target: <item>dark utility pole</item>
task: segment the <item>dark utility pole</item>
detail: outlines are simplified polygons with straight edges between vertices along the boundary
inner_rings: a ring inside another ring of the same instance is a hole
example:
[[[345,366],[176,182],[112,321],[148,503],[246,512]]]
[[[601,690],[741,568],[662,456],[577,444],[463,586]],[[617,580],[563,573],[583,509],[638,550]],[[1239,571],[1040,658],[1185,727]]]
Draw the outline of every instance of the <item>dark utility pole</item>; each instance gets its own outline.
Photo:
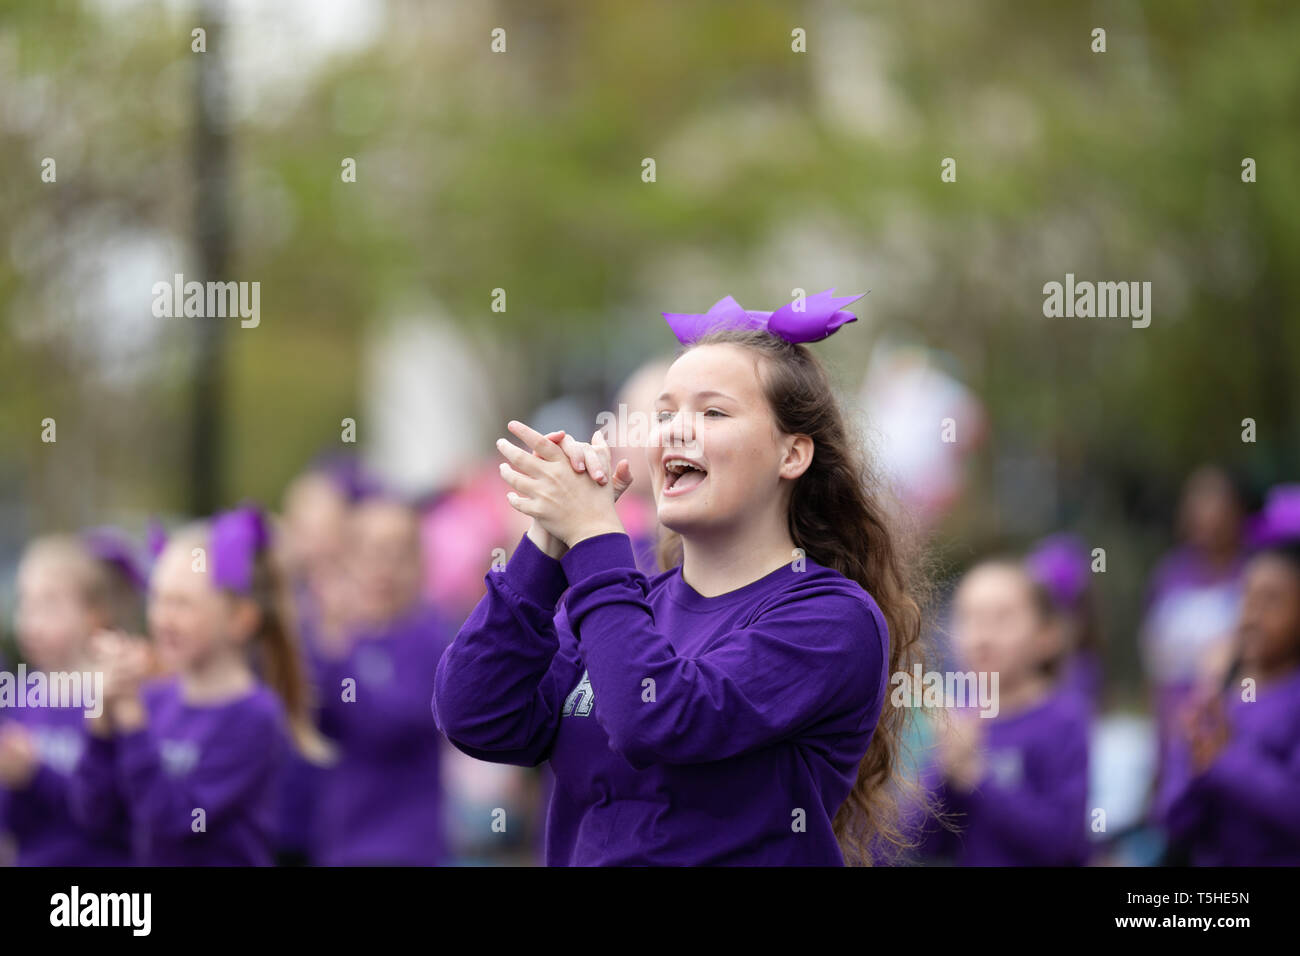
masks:
[[[206,52],[193,52],[195,66],[195,120],[193,150],[195,197],[195,246],[201,271],[197,281],[226,281],[229,252],[229,133],[226,82],[223,57],[225,12],[223,0],[199,0],[195,23],[206,31]],[[223,372],[226,322],[212,315],[193,319],[196,340],[190,456],[189,509],[195,515],[209,515],[222,503],[221,472],[224,460],[222,442]]]

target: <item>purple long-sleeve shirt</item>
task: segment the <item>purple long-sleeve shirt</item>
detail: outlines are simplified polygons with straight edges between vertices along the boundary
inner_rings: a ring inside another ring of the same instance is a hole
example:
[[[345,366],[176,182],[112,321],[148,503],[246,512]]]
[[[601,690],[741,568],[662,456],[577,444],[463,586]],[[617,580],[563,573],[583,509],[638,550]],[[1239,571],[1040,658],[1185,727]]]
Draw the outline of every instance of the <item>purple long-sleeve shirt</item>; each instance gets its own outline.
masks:
[[[813,561],[789,564],[729,593],[705,598],[684,582],[678,567],[647,578],[637,567],[627,534],[609,533],[584,539],[556,562],[524,537],[503,570],[486,575],[487,592],[439,663],[433,707],[440,728],[459,749],[481,759],[529,766],[548,760],[556,778],[547,818],[547,865],[844,865],[831,822],[852,787],[885,699],[889,653],[887,626],[876,601],[855,582]],[[564,612],[556,616],[556,603],[568,586]]]
[[[443,805],[440,748],[444,746],[428,710],[438,660],[450,641],[450,626],[432,606],[419,604],[380,631],[359,636],[346,656],[337,660],[317,659],[317,675],[321,696],[321,727],[339,743],[340,762],[319,775],[317,861],[325,865],[441,865],[447,855]],[[344,700],[343,680],[354,681],[355,699]]]
[[[273,691],[258,683],[250,693],[225,703],[199,706],[186,703],[176,677],[147,684],[141,691],[148,719],[144,728],[108,739],[91,738],[74,775],[78,806],[91,809],[119,796],[129,810],[136,863],[153,866],[246,866],[271,864],[283,766],[290,744],[283,707]]]
[[[956,835],[933,820],[925,821],[920,856],[963,866],[1079,866],[1088,860],[1087,820],[1089,702],[1076,693],[1058,690],[1021,712],[983,719],[987,724],[985,741],[986,771],[974,789],[965,792],[943,781],[935,763],[922,772],[922,786],[939,796],[943,809],[953,812]]]
[[[120,801],[110,800],[83,818],[74,817],[69,780],[87,744],[83,707],[44,707],[0,710],[0,723],[8,719],[23,726],[33,737],[39,761],[35,774],[25,787],[11,790],[0,789],[0,830],[11,832],[18,844],[17,864],[28,866],[128,866],[131,860],[125,811]]]
[[[1276,683],[1259,687],[1254,702],[1243,702],[1237,684],[1225,695],[1225,710],[1231,736],[1227,745],[1203,773],[1183,773],[1181,787],[1173,794],[1165,820],[1170,838],[1187,846],[1192,864],[1204,866],[1300,866],[1300,670]],[[1182,769],[1190,765],[1186,745],[1181,743],[1170,756]]]

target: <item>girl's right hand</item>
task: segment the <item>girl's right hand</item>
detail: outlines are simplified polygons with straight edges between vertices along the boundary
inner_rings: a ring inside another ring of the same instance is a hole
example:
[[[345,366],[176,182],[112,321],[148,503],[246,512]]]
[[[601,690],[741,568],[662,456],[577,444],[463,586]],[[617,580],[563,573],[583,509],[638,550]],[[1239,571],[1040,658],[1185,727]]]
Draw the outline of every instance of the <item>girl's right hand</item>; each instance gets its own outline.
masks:
[[[585,471],[600,484],[607,484],[611,479],[609,472],[613,471],[615,502],[632,483],[630,464],[627,459],[620,459],[616,468],[612,468],[607,445],[604,450],[594,446],[595,432],[592,442],[580,442],[560,431],[547,436],[558,443],[569,458],[572,466],[578,471]],[[559,439],[553,438],[556,435],[563,436]]]
[[[603,453],[590,443],[578,442],[561,429],[545,435],[549,439],[558,444],[568,457],[575,471],[584,472],[600,484],[606,484],[611,480],[608,453]],[[550,534],[534,520],[529,529],[527,536],[539,550],[556,560],[562,558],[569,548],[564,543]],[[616,501],[632,482],[630,466],[626,459],[622,459],[614,472],[613,478]]]
[[[0,723],[0,784],[10,789],[23,789],[32,780],[39,766],[39,760],[34,741],[24,727],[14,722]]]
[[[564,543],[550,534],[534,518],[526,535],[541,552],[558,561],[569,550]],[[547,438],[558,444],[570,454],[570,461],[576,471],[584,470],[585,464],[581,456],[575,459],[574,455],[565,445],[565,441],[573,442],[562,429],[548,434]]]
[[[114,702],[137,693],[140,684],[147,679],[151,671],[152,659],[148,642],[142,638],[128,636],[123,633],[111,631],[101,631],[92,636],[89,647],[92,668],[103,672],[103,695],[106,702]]]

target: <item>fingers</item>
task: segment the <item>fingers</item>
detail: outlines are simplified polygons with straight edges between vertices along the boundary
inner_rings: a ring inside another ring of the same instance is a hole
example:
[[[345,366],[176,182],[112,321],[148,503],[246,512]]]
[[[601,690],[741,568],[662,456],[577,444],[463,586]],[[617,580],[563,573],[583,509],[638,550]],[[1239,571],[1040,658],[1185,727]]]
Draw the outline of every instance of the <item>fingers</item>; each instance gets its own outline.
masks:
[[[518,512],[532,518],[537,519],[536,510],[529,499],[513,492],[508,492],[506,497],[509,504]]]
[[[499,438],[496,443],[498,449],[509,464],[502,463],[500,467],[504,478],[506,469],[512,468],[515,472],[535,478],[540,476],[540,468],[537,460],[538,456],[520,448],[504,438]],[[557,447],[552,441],[545,442],[553,448]]]
[[[598,449],[589,445],[584,449],[586,461],[586,469],[593,479],[602,484],[607,483],[608,477],[605,473],[605,466]]]
[[[555,442],[523,423],[512,419],[507,426],[511,433],[520,438],[537,456],[550,461],[558,460],[564,457],[563,451]]]
[[[613,481],[616,501],[620,498],[623,493],[632,484],[633,479],[628,459],[621,459],[615,469]]]
[[[587,463],[585,455],[585,446],[571,436],[565,435],[562,441],[558,442],[575,471],[583,472],[587,470]]]
[[[500,476],[517,492],[524,497],[534,497],[537,483],[534,479],[513,470],[509,464],[502,462],[499,467]]]
[[[114,631],[102,630],[93,635],[89,645],[89,649],[92,660],[104,664],[110,662],[116,656],[119,645],[118,635]]]
[[[607,481],[611,460],[611,452],[606,440],[602,429],[597,429],[593,434],[588,451],[588,468],[592,475],[603,484]]]
[[[561,430],[543,436],[523,423],[512,421],[508,426],[510,431],[527,443],[532,450],[532,455],[503,438],[497,441],[498,449],[516,471],[534,477],[541,477],[534,463],[530,464],[530,458],[543,458],[549,460],[559,460],[565,457],[575,471],[588,473],[600,484],[608,484],[610,480],[610,451],[602,433],[590,443],[582,443]],[[549,446],[535,443],[549,439]],[[554,448],[559,448],[559,456],[554,453]]]

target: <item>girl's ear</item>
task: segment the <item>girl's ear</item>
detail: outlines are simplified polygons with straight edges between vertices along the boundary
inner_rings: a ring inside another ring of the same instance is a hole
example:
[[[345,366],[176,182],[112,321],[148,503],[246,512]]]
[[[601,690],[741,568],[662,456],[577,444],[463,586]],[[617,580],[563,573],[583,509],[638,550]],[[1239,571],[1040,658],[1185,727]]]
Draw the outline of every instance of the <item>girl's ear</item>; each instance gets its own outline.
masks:
[[[793,441],[782,464],[782,477],[792,479],[797,478],[803,474],[811,464],[814,450],[814,442],[810,436],[801,433],[793,436]]]

